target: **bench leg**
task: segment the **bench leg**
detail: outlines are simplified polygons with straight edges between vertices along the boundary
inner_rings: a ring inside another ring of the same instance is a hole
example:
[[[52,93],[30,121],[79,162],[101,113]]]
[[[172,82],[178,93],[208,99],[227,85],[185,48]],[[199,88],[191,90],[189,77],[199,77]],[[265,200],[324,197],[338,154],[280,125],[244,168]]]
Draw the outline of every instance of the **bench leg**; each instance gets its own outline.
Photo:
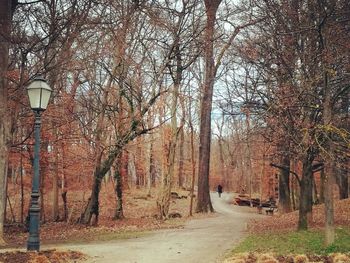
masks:
[[[274,210],[273,210],[269,209],[271,210],[266,210],[266,215],[270,215],[269,214],[273,215]]]

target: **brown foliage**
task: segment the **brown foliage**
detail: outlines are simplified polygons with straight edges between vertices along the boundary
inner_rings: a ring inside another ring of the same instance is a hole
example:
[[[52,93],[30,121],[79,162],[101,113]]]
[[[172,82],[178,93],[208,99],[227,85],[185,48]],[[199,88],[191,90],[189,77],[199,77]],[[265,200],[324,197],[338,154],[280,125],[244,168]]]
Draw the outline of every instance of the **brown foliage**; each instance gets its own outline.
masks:
[[[57,263],[76,262],[85,258],[85,257],[82,253],[74,251],[65,251],[49,250],[38,252],[27,252],[15,251],[0,253],[0,262],[23,263]]]
[[[134,189],[125,191],[124,196],[124,212],[125,218],[121,220],[113,220],[115,201],[113,189],[113,183],[104,185],[101,194],[101,201],[104,205],[101,209],[99,227],[89,227],[71,222],[48,222],[41,225],[40,238],[42,243],[61,242],[69,240],[74,241],[78,240],[83,241],[94,240],[98,239],[100,235],[115,233],[122,233],[126,231],[143,231],[178,227],[184,219],[175,219],[178,224],[173,224],[172,221],[158,221],[155,216],[157,212],[155,204],[156,195],[149,197],[146,190]],[[24,246],[28,236],[28,234],[21,225],[14,225],[6,227],[5,238],[8,244],[12,246]],[[75,218],[79,216],[79,208],[84,204],[79,199],[84,194],[80,191],[71,192],[70,203],[71,217]],[[171,207],[170,212],[187,216],[189,199],[175,199],[171,201]],[[187,192],[183,191],[179,195],[186,195]]]
[[[249,225],[249,231],[252,233],[260,233],[274,231],[280,231],[295,230],[297,226],[298,218],[298,210],[293,212],[289,213],[272,217],[269,217],[258,222],[254,219]],[[335,225],[350,225],[350,216],[349,218],[350,210],[350,199],[346,199],[342,200],[335,201],[335,209],[334,213],[335,221]],[[322,228],[324,225],[324,205],[318,205],[313,207],[313,221],[310,227],[317,228]]]

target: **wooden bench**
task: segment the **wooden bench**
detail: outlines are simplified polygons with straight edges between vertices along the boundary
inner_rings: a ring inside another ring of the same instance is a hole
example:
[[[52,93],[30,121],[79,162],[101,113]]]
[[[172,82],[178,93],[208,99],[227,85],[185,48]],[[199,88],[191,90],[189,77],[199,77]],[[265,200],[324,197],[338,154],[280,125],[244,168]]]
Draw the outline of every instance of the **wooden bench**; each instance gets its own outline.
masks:
[[[268,214],[273,215],[275,210],[277,210],[277,206],[272,206],[268,207],[265,211],[267,216]]]

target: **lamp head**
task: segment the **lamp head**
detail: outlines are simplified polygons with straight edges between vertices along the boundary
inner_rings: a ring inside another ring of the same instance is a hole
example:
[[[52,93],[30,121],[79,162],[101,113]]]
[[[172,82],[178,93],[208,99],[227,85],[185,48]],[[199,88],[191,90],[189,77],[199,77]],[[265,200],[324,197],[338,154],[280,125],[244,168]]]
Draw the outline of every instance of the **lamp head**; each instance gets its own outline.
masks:
[[[47,83],[45,79],[39,76],[34,78],[27,88],[28,95],[30,103],[32,110],[37,111],[45,111],[47,107],[50,97],[52,90]]]

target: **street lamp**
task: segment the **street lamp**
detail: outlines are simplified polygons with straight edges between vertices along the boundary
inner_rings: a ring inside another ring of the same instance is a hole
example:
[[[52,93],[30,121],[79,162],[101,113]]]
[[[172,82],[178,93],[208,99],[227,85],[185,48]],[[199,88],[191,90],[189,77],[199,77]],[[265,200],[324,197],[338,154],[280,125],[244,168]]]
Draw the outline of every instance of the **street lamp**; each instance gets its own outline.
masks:
[[[40,217],[39,195],[40,179],[39,165],[40,153],[40,133],[41,117],[41,113],[46,110],[50,97],[52,90],[46,82],[42,77],[36,77],[30,84],[27,88],[28,95],[31,107],[34,112],[35,116],[34,132],[35,136],[34,159],[34,174],[32,182],[32,186],[31,201],[29,211],[29,215],[30,219],[29,224],[29,237],[27,243],[27,250],[34,250],[39,251],[40,247],[39,229]]]

